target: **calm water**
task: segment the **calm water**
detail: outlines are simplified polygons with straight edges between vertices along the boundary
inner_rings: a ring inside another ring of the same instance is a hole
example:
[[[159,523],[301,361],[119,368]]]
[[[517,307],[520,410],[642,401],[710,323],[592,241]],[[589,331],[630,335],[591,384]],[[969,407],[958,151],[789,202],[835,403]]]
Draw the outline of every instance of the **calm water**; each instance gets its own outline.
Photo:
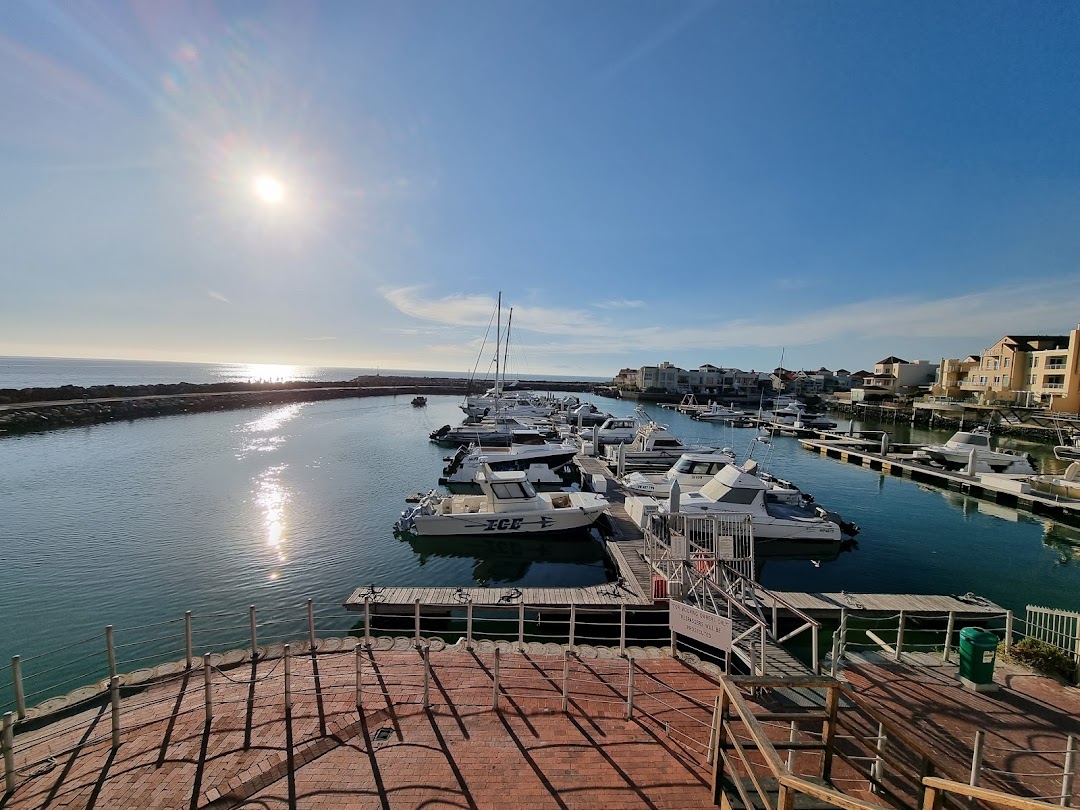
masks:
[[[233,617],[218,623],[243,627],[247,605],[256,604],[262,616],[302,617],[309,596],[321,610],[334,610],[354,588],[365,585],[572,585],[602,582],[608,577],[597,543],[517,545],[396,540],[390,530],[407,494],[431,487],[449,451],[429,443],[427,433],[443,424],[460,422],[457,397],[431,397],[427,408],[411,408],[407,396],[334,401],[139,420],[0,439],[0,553],[5,578],[0,593],[0,666],[16,653],[26,657],[99,635],[106,623],[126,628],[175,619],[191,609],[196,617],[196,648],[214,645],[209,614]],[[754,444],[753,457],[777,474],[793,479],[825,505],[862,526],[857,548],[829,561],[767,560],[761,576],[766,585],[780,589],[947,593],[975,592],[1019,611],[1029,602],[1080,610],[1080,530],[821,457],[801,448],[796,440],[778,436],[770,447]],[[695,422],[672,411],[651,411],[686,440],[730,445],[745,457],[755,431]],[[178,658],[179,636],[173,627],[153,650],[155,655]],[[632,403],[596,398],[602,408],[627,415]],[[942,439],[949,435],[921,430],[912,440]],[[0,703],[7,701],[7,674],[0,670]],[[158,638],[153,627],[124,637]]]
[[[204,384],[229,382],[306,381],[334,382],[370,374],[468,378],[468,372],[452,372],[262,364],[163,362],[93,359],[12,357],[0,356],[0,389],[9,388],[110,385],[142,385],[180,383]],[[591,381],[597,378],[544,375],[544,380]],[[534,379],[541,375],[528,374]]]

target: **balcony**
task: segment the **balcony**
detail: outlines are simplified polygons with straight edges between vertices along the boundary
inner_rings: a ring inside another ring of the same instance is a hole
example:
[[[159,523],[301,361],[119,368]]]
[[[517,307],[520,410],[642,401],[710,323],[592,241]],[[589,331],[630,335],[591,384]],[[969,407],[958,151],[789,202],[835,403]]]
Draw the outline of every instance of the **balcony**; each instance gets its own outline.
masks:
[[[1048,362],[1043,369],[1048,370],[1064,370],[1066,367],[1066,362],[1062,361],[1058,361],[1054,362]]]
[[[1063,390],[1065,386],[1064,383],[1042,383],[1040,387],[1045,390]]]

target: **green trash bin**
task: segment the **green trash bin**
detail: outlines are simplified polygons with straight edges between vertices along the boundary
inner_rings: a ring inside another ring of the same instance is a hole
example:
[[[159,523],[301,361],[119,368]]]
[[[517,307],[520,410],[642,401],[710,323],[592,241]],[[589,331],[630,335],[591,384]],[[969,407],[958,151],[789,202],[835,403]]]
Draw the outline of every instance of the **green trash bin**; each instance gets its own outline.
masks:
[[[960,630],[959,655],[959,677],[976,688],[993,684],[993,677],[999,640],[995,633],[977,627],[966,627]]]

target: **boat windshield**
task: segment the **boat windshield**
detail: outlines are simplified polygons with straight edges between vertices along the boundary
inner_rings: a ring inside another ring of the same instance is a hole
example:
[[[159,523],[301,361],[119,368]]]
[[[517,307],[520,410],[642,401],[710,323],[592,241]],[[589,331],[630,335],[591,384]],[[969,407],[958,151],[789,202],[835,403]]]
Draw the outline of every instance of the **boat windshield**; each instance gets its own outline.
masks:
[[[952,442],[956,444],[965,444],[975,446],[989,447],[989,439],[986,435],[960,432],[953,437]]]

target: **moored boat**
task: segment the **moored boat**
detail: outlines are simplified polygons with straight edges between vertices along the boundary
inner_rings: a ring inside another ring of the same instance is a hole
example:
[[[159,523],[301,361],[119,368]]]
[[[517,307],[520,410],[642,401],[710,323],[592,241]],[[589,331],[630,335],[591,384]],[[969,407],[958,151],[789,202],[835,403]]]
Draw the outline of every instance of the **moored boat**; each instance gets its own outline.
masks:
[[[941,445],[927,445],[916,451],[915,456],[932,461],[950,470],[968,469],[971,473],[984,472],[1034,475],[1038,470],[1033,458],[1028,454],[1006,449],[991,449],[990,434],[985,429],[977,428],[970,431],[957,431],[948,441]]]
[[[450,495],[433,490],[423,496],[415,506],[402,512],[394,527],[396,532],[428,536],[471,535],[492,536],[546,534],[585,528],[593,524],[607,509],[609,504],[601,494],[580,492],[537,493],[523,472],[494,472],[487,466],[476,480],[484,493],[480,495]]]
[[[411,404],[415,407],[419,407],[427,405],[427,398],[421,395],[417,395],[411,400]]]
[[[697,491],[726,465],[735,463],[736,459],[732,451],[726,448],[715,453],[684,453],[671,468],[662,473],[652,473],[637,471],[627,473],[620,481],[631,494],[663,498],[670,496],[673,481],[677,481],[682,492]]]

